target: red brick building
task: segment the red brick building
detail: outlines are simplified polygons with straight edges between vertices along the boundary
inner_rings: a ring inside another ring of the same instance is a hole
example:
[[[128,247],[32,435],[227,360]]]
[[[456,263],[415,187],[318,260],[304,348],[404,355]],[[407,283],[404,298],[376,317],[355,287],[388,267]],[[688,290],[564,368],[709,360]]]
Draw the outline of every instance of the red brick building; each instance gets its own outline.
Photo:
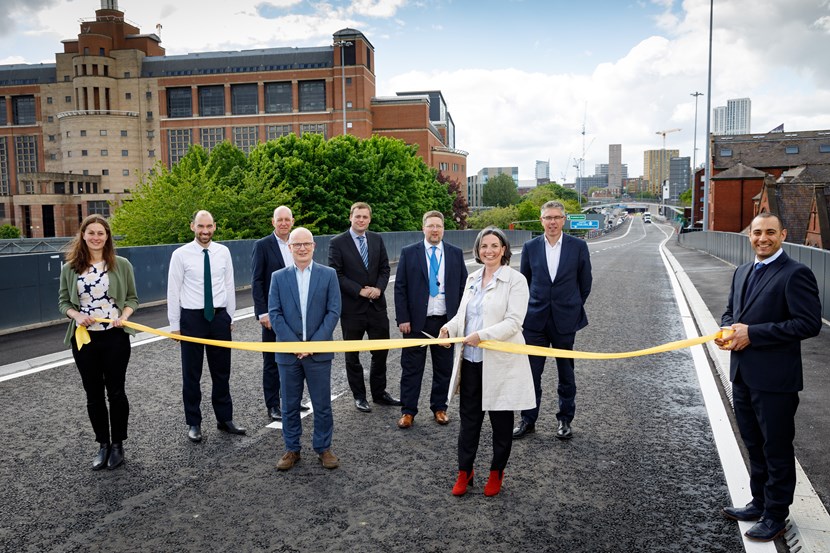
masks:
[[[15,224],[26,237],[71,236],[84,216],[93,213],[110,214],[111,207],[130,197],[129,193],[158,160],[168,167],[179,160],[193,143],[209,149],[226,140],[248,153],[256,144],[288,134],[319,133],[328,138],[345,132],[364,139],[378,133],[418,145],[418,152],[427,164],[461,183],[466,182],[466,152],[455,148],[455,128],[440,91],[402,93],[389,99],[375,96],[374,47],[360,31],[346,28],[334,33],[331,47],[277,48],[231,52],[209,52],[167,57],[157,34],[141,34],[140,29],[126,21],[115,0],[104,0],[94,19],[82,20],[77,38],[63,41],[63,52],[56,54],[56,64],[0,66],[0,224]]]

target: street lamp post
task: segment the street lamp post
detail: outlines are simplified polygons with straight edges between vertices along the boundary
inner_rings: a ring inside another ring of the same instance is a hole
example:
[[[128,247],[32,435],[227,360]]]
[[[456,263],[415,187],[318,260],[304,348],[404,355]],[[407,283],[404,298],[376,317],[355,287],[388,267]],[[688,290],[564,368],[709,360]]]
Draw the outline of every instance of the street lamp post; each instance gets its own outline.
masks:
[[[341,55],[341,81],[342,97],[343,119],[343,135],[347,134],[346,90],[345,85],[346,85],[345,74],[345,47],[354,45],[352,41],[335,41],[334,45],[339,46]]]
[[[695,118],[694,127],[693,150],[693,160],[691,180],[692,180],[692,203],[690,213],[691,213],[690,224],[693,227],[695,220],[695,202],[696,182],[695,178],[696,170],[696,158],[697,144],[696,140],[698,117],[698,97],[704,94],[697,91],[696,92],[689,94],[695,97]]]

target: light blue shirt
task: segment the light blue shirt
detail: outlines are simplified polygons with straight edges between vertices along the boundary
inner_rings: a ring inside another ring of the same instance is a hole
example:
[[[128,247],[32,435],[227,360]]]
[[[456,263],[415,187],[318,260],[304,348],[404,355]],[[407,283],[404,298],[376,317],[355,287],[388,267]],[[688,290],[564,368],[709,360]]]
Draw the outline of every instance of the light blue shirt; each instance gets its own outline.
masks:
[[[307,312],[308,294],[313,263],[313,260],[304,271],[295,266],[295,274],[299,292],[303,331],[303,341],[307,340],[306,316]]]
[[[494,274],[486,288],[482,289],[483,271],[479,274],[477,278],[471,285],[473,296],[467,305],[465,321],[465,337],[482,329],[484,321],[483,312],[483,302],[486,292],[494,287],[499,273],[503,267],[500,267]],[[482,362],[483,358],[483,349],[476,347],[465,345],[463,351],[463,358],[471,362]]]

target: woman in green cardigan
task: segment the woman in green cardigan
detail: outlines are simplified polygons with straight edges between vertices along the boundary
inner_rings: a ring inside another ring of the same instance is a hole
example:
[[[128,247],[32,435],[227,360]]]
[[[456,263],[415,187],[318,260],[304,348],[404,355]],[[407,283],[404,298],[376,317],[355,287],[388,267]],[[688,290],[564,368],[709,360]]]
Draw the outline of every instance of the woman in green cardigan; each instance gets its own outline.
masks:
[[[87,397],[87,409],[99,448],[92,465],[93,470],[114,469],[124,461],[123,440],[127,438],[129,405],[125,390],[125,377],[131,351],[129,335],[135,332],[123,325],[138,307],[133,267],[127,259],[116,256],[110,225],[101,215],[91,215],[84,219],[77,234],[69,244],[60,276],[59,307],[61,313],[71,319],[65,341],[71,348]],[[77,325],[86,326],[92,341],[79,349],[74,336]],[[94,318],[112,319],[112,323],[97,323]]]

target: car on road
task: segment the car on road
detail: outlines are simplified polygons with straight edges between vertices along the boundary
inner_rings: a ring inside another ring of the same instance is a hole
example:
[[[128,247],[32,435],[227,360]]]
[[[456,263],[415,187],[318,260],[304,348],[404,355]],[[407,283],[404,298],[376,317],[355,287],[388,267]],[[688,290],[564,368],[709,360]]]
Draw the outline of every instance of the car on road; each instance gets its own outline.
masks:
[[[643,222],[646,223],[652,223],[652,217],[650,213],[646,212],[643,215]]]

